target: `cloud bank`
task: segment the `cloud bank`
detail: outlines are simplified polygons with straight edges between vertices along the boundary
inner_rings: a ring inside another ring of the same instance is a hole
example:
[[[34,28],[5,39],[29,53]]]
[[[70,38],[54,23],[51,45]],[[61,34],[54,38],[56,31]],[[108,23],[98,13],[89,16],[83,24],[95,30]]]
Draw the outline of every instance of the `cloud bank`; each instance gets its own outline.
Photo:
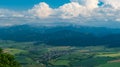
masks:
[[[107,27],[111,26],[116,27],[112,25],[114,24],[115,26],[115,24],[120,26],[120,3],[119,5],[120,1],[120,0],[71,0],[71,2],[69,3],[67,3],[63,5],[58,8],[54,8],[54,9],[50,7],[47,3],[43,2],[40,3],[36,5],[32,8],[27,11],[19,11],[21,12],[15,11],[4,9],[0,9],[0,25],[9,25],[16,24],[33,23],[55,23],[60,22],[62,23],[60,24],[65,24],[61,22],[65,22],[76,24],[85,25],[102,26],[109,26]],[[100,4],[101,3],[103,4]]]

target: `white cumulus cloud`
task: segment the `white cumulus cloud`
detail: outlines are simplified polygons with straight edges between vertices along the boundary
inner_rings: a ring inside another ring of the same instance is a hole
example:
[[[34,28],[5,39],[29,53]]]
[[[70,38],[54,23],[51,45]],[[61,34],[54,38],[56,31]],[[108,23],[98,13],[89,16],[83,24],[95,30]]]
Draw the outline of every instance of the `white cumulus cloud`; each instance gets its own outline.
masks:
[[[81,14],[83,13],[84,9],[84,7],[80,5],[78,4],[80,3],[75,2],[69,3],[64,5],[57,9],[61,12],[61,17],[63,18],[67,18],[65,19],[70,18],[77,17]]]
[[[33,8],[28,11],[35,16],[39,17],[40,18],[45,18],[49,17],[52,13],[52,8],[49,7],[49,5],[43,2],[42,3],[38,3],[40,4],[34,6]]]
[[[80,4],[81,5],[82,5],[88,9],[93,9],[98,8],[98,5],[99,1],[97,0],[71,0],[71,2],[76,2]]]
[[[100,1],[104,2],[105,6],[111,7],[115,9],[119,9],[120,7],[120,0],[102,0]]]

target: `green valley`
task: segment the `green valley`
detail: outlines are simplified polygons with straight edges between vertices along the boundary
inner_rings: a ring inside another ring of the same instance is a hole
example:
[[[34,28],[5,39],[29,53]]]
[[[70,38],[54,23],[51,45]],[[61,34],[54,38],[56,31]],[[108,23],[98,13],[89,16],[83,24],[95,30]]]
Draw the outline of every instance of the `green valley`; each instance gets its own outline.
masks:
[[[120,59],[120,55],[119,50],[120,48],[118,47],[111,48],[103,46],[89,46],[83,47],[67,46],[53,46],[42,43],[35,44],[37,43],[35,42],[22,42],[6,41],[1,41],[0,43],[0,47],[3,48],[5,53],[8,53],[14,55],[17,61],[19,61],[20,64],[24,67],[82,67],[80,66],[85,67],[108,67],[113,65],[114,66],[119,65],[120,61],[114,62],[111,61],[118,60]]]

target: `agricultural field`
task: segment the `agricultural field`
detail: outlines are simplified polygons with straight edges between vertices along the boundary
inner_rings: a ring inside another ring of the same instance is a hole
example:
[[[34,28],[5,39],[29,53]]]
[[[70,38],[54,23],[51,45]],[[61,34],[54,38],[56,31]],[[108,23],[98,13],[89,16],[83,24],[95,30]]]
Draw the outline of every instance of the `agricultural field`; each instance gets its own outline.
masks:
[[[116,62],[112,63],[107,63],[96,67],[120,67],[120,62]]]
[[[36,44],[36,42],[21,42],[5,41],[1,41],[0,43],[0,47],[4,49],[4,52],[14,55],[17,61],[19,61],[22,66],[25,67],[114,67],[112,66],[116,67],[120,67],[120,52],[119,47],[115,48],[111,48],[103,46],[91,46],[83,47],[67,46],[52,46],[42,43]]]

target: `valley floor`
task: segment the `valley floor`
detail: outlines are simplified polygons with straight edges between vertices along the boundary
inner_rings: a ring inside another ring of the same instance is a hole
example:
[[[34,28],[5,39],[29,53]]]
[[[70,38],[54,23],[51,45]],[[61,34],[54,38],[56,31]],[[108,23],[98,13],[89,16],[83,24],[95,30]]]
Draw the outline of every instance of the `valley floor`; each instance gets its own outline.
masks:
[[[43,43],[37,44],[34,42],[21,42],[5,41],[1,41],[0,43],[0,47],[4,49],[4,52],[9,53],[13,55],[15,55],[17,61],[19,61],[23,67],[120,67],[120,47],[109,48],[104,46],[91,46],[83,47],[67,46],[52,46],[44,44]]]

